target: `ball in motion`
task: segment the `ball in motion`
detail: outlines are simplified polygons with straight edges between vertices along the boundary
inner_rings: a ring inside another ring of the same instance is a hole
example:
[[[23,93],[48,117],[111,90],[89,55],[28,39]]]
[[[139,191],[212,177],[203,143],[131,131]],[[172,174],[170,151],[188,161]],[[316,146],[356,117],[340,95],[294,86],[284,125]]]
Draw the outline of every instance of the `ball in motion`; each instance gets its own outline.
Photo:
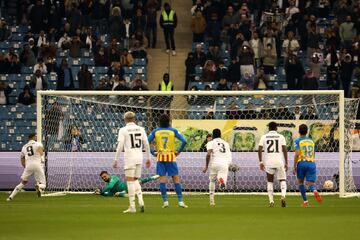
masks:
[[[334,186],[334,185],[333,181],[329,180],[326,180],[324,183],[323,188],[326,190],[332,190]]]

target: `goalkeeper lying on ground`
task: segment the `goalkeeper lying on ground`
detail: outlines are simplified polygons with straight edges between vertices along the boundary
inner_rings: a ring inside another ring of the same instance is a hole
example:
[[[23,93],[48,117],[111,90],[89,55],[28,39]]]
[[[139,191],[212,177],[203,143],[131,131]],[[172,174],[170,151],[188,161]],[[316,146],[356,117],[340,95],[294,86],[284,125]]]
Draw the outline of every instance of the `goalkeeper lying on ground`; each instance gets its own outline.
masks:
[[[105,183],[106,181],[106,187],[102,189],[96,189],[94,193],[98,195],[107,196],[109,196],[124,197],[127,192],[127,184],[114,175],[111,176],[107,171],[101,171],[100,176]],[[140,184],[141,184],[157,180],[159,177],[159,175],[153,175],[155,176],[139,179]]]

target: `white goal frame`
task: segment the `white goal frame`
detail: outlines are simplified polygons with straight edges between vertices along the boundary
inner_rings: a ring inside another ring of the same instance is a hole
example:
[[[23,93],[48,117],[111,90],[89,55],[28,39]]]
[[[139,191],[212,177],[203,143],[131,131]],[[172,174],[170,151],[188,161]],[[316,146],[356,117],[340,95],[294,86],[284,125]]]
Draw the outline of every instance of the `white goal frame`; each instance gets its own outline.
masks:
[[[275,96],[308,95],[337,95],[339,98],[339,139],[339,196],[340,198],[359,196],[359,193],[347,193],[345,190],[345,146],[344,142],[345,136],[345,101],[344,92],[340,90],[327,90],[305,91],[262,91],[174,91],[170,92],[154,91],[55,91],[51,90],[45,91],[41,90],[37,92],[37,133],[38,139],[42,139],[42,96],[75,96],[73,97],[81,96],[107,96],[111,95],[116,96],[185,96],[193,95],[192,96],[248,96],[260,95]]]

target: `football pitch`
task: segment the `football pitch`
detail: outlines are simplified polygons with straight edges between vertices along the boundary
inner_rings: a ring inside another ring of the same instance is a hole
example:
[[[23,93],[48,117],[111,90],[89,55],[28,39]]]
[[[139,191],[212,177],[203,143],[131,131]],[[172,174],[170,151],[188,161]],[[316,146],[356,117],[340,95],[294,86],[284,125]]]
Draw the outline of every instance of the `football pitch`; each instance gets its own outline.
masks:
[[[197,239],[215,240],[234,239],[302,239],[359,239],[360,233],[360,199],[356,198],[346,199],[340,199],[336,196],[324,196],[324,202],[320,205],[310,196],[310,208],[300,208],[301,197],[287,197],[287,208],[281,208],[278,200],[274,209],[268,207],[267,196],[216,196],[216,207],[209,207],[208,202],[208,196],[185,196],[185,201],[189,206],[188,210],[177,207],[177,197],[170,197],[170,207],[166,209],[161,208],[162,202],[160,196],[145,195],[146,213],[126,214],[121,213],[128,207],[128,198],[108,198],[91,195],[70,195],[58,197],[51,197],[37,198],[33,192],[18,194],[12,202],[5,202],[7,194],[0,192],[0,239],[10,240],[15,239],[82,239],[137,239],[141,240],[160,239],[180,239],[184,240]],[[279,200],[278,195],[274,199]]]

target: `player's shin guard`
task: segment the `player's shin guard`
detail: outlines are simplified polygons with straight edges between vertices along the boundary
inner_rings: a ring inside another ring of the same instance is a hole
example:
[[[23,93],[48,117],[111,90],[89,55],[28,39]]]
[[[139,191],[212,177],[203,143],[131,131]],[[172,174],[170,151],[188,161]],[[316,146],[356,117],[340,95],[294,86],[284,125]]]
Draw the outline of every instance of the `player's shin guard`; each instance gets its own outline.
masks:
[[[175,189],[178,199],[179,202],[183,202],[182,188],[180,183],[175,183]]]
[[[16,196],[17,193],[23,189],[24,185],[23,183],[19,183],[15,188],[11,194],[10,194],[9,198],[12,199]]]
[[[300,185],[299,186],[299,190],[301,194],[304,201],[304,202],[307,201],[306,190],[304,185],[302,184]]]
[[[144,206],[144,202],[142,193],[141,186],[138,180],[137,180],[133,183],[135,183],[135,193],[138,198],[138,202],[140,206]]]
[[[133,181],[127,181],[128,193],[130,208],[135,209],[135,182]]]
[[[270,203],[274,202],[273,197],[273,182],[267,182],[267,189],[269,200]]]
[[[287,186],[286,181],[280,181],[281,193],[281,197],[284,198],[286,197]]]
[[[168,201],[167,196],[167,194],[166,183],[160,183],[160,190],[162,198],[164,202]]]

